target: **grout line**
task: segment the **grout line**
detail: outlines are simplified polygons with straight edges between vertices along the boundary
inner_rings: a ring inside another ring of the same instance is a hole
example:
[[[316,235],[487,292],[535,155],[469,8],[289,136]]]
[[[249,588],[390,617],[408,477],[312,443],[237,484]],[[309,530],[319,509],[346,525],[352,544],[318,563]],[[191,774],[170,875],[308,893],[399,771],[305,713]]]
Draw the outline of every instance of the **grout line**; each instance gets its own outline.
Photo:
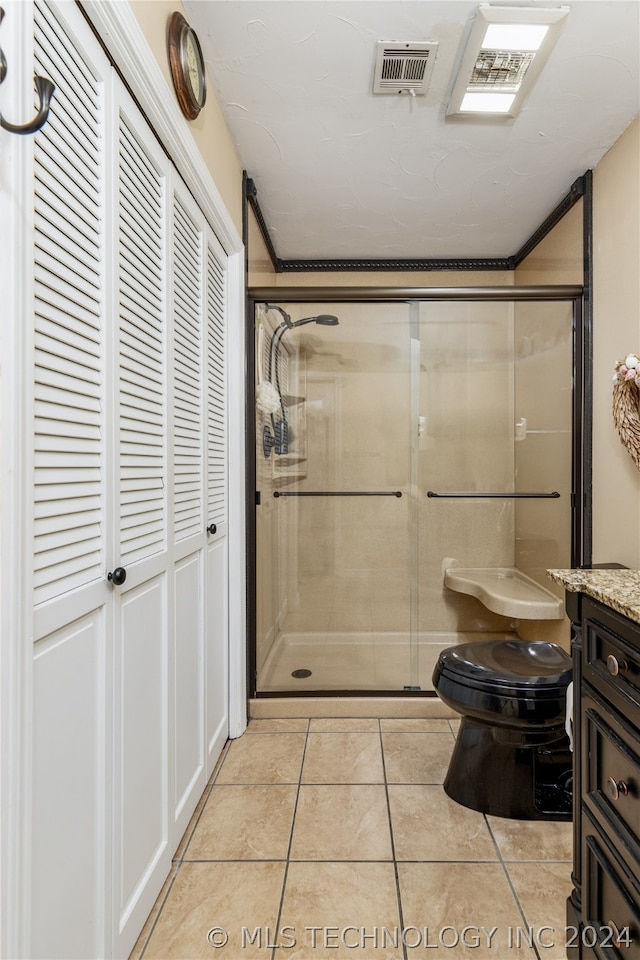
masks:
[[[151,927],[139,955],[138,960],[143,960],[147,948],[158,923],[165,905],[182,866],[182,862],[176,862],[175,874],[170,883]]]
[[[507,881],[509,887],[515,900],[516,905],[524,923],[526,928],[529,924],[524,909],[518,896],[508,870],[507,863],[504,859],[486,814],[483,814],[484,819],[495,847],[501,865],[504,871]],[[535,943],[533,949],[537,960],[541,960],[539,952]]]
[[[389,785],[387,777],[384,748],[383,732],[380,720],[378,720],[384,783],[390,838],[392,859],[394,872],[399,920],[399,928],[404,931],[404,920],[400,886],[398,867],[398,863],[396,857],[395,844],[389,797]],[[403,939],[402,947],[404,960],[407,960],[407,946]]]
[[[304,744],[303,748],[296,793],[288,845],[287,849],[280,901],[277,914],[275,926],[276,931],[280,930],[281,921],[289,869],[292,844],[302,781],[302,775],[305,761],[310,729],[310,723],[308,720]],[[277,945],[273,950],[271,956],[271,960],[275,960]]]
[[[192,826],[190,834],[184,846],[181,856],[171,862],[175,862],[180,865],[183,863],[193,837],[208,802],[215,783],[228,753],[232,742],[231,740],[227,740],[212,772],[211,776],[200,800],[201,805],[200,810],[196,819]]]

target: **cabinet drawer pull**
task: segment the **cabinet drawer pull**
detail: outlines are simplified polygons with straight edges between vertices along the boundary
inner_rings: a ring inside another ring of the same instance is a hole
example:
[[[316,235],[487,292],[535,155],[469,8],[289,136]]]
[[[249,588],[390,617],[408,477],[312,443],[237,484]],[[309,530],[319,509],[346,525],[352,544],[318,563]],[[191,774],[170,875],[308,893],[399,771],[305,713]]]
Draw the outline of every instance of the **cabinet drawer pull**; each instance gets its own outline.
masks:
[[[623,780],[618,781],[613,777],[608,777],[606,782],[607,784],[607,789],[609,794],[613,800],[617,800],[622,796],[627,796],[629,792],[627,784]]]
[[[612,676],[616,676],[621,672],[628,670],[628,663],[624,660],[619,660],[613,655],[611,654],[607,656],[607,669]]]
[[[630,945],[629,932],[629,927],[626,927],[621,930],[612,920],[609,920],[605,926],[611,931],[614,945],[619,947],[624,946],[628,947]]]

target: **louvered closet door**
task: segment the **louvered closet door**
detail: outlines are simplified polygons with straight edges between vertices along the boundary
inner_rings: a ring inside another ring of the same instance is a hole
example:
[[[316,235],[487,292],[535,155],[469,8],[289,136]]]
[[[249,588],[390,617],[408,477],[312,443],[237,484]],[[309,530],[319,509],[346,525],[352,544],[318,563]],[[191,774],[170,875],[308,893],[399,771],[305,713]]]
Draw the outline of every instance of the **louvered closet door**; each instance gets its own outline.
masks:
[[[34,599],[34,651],[32,713],[32,808],[30,812],[30,888],[24,910],[31,923],[30,958],[127,958],[169,872],[172,858],[228,733],[228,613],[225,338],[226,258],[206,221],[109,63],[75,3],[37,0],[34,6],[35,69],[57,85],[48,122],[34,138],[34,195],[25,198],[26,210],[34,203],[34,346],[24,382],[33,385],[33,414],[24,435],[33,437],[33,589],[25,587],[25,608]]]
[[[172,788],[172,809],[176,833],[181,834],[186,827],[192,810],[206,783],[204,744],[204,665],[205,532],[205,377],[204,373],[205,341],[204,307],[205,299],[205,227],[203,219],[186,191],[177,182],[172,203],[173,231],[172,258],[172,353],[171,357],[172,459],[171,573],[175,598],[172,651],[172,737],[174,746]]]
[[[226,274],[224,253],[210,231],[207,235],[206,262],[206,418],[207,488],[206,492],[207,558],[206,681],[206,736],[207,772],[211,773],[226,739],[228,727],[228,586],[227,540],[228,526],[226,368]]]
[[[114,955],[127,955],[168,871],[172,849],[168,807],[170,741],[168,705],[170,685],[168,656],[172,599],[169,566],[170,522],[168,424],[168,258],[170,223],[169,186],[165,170],[166,161],[152,135],[125,94],[121,91],[116,154],[117,182],[115,320],[118,336],[114,375],[114,436],[116,508],[114,566],[126,570],[126,581],[114,589],[114,742],[116,762],[114,772]]]
[[[82,17],[71,31],[50,4],[35,4],[35,71],[50,77],[57,87],[48,122],[34,139],[34,221],[33,496],[34,643],[32,721],[33,729],[30,890],[28,914],[31,928],[30,957],[103,957],[109,893],[104,844],[108,818],[108,741],[106,731],[105,684],[108,680],[109,588],[105,581],[107,500],[105,330],[105,217],[103,184],[105,164],[103,90],[110,68]]]

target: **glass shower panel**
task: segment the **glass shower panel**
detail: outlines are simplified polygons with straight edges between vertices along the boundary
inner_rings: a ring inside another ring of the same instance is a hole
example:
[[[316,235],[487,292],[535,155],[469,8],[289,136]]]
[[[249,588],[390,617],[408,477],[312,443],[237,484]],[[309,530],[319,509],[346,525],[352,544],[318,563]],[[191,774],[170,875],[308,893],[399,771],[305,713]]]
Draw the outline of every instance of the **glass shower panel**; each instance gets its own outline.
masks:
[[[256,308],[256,623],[257,694],[366,691],[419,691],[433,694],[432,673],[442,648],[489,635],[564,642],[563,618],[530,620],[521,612],[507,616],[448,584],[446,570],[471,569],[492,580],[526,579],[561,600],[561,591],[546,577],[546,569],[571,567],[573,312],[571,301],[523,300],[512,300],[416,300],[403,302],[258,304]]]
[[[259,304],[256,307],[256,485],[260,495],[256,515],[257,583],[257,693],[326,691],[399,690],[413,685],[411,670],[412,579],[412,442],[417,430],[412,389],[409,308],[406,303]]]
[[[488,634],[543,639],[562,639],[563,619],[544,621],[497,614],[472,596],[451,590],[443,583],[447,568],[470,568],[508,579],[515,570],[537,582],[546,591],[560,595],[546,575],[546,568],[571,566],[572,396],[572,304],[565,302],[422,302],[420,311],[419,460],[418,581],[418,624],[415,650],[422,689],[431,689],[431,674],[440,649]]]

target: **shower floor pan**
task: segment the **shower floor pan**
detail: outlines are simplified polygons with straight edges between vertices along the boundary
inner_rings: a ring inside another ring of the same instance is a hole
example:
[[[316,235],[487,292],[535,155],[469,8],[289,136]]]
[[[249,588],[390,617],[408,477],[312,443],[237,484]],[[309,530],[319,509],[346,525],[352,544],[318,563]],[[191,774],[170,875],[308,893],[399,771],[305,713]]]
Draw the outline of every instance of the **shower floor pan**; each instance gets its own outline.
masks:
[[[421,634],[415,641],[413,652],[408,634],[398,633],[282,633],[274,643],[258,678],[258,693],[333,691],[388,690],[395,693],[418,686],[421,691],[433,691],[432,676],[437,659],[442,650],[457,643],[486,639],[487,634],[446,632]],[[493,639],[514,639],[517,635],[508,633],[490,633]],[[311,671],[310,675],[292,676],[297,671]]]

